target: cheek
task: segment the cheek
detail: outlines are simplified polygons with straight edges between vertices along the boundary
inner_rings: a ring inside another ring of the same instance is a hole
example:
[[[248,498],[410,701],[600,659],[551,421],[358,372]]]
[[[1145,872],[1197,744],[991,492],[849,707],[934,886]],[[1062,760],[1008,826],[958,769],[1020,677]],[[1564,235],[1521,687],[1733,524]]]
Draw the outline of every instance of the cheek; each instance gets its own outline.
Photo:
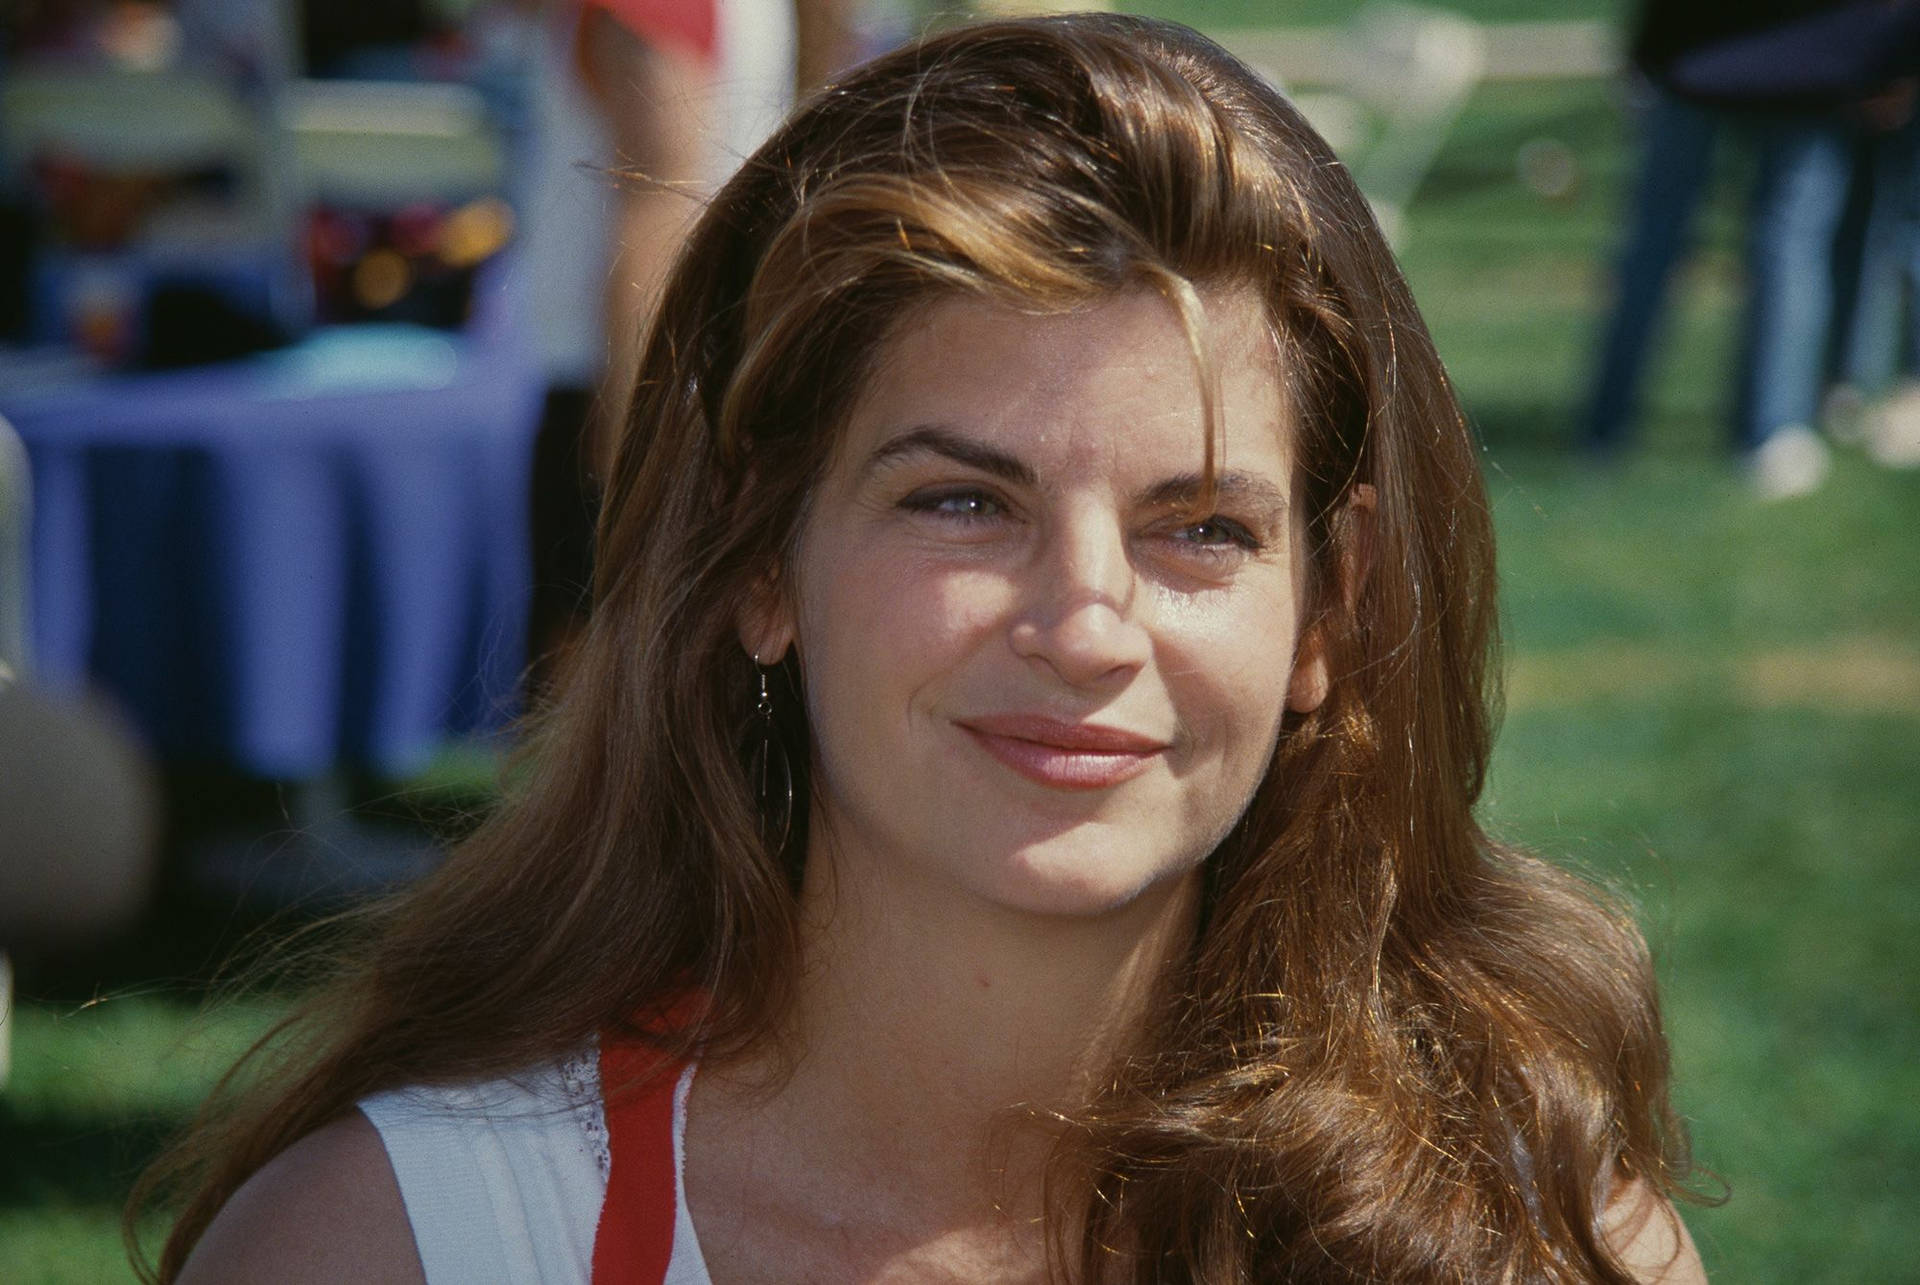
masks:
[[[830,686],[848,695],[873,694],[887,685],[915,689],[945,674],[1003,623],[1013,597],[1004,577],[979,568],[945,565],[896,550],[846,554],[843,543],[836,558],[822,557],[806,566],[798,622],[800,652],[810,687]]]
[[[1199,742],[1211,743],[1218,752],[1234,758],[1265,762],[1281,724],[1297,646],[1297,611],[1291,585],[1274,584],[1218,604],[1187,597],[1161,604],[1161,668],[1184,724]]]

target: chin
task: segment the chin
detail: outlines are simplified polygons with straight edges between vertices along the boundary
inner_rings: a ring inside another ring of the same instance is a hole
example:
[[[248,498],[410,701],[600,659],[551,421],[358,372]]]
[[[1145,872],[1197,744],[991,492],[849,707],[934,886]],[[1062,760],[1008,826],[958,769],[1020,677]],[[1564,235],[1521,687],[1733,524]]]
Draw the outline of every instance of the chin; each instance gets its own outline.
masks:
[[[1041,916],[1072,918],[1095,918],[1117,913],[1172,889],[1198,869],[1199,860],[1173,862],[1115,859],[1109,845],[1090,852],[1076,844],[1073,851],[1060,851],[1058,844],[1044,844],[1017,854],[1008,865],[994,899],[1014,910]]]

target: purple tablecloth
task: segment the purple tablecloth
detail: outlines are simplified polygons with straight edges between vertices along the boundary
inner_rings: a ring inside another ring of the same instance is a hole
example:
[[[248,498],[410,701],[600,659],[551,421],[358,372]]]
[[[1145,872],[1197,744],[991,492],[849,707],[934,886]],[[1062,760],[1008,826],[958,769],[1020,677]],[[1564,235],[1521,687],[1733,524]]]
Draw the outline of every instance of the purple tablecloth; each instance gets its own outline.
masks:
[[[297,348],[212,368],[91,380],[55,388],[0,390],[0,410],[27,443],[33,486],[31,633],[40,680],[61,687],[91,679],[119,697],[163,757],[213,762],[274,778],[310,778],[347,762],[398,775],[415,768],[447,737],[495,726],[508,716],[520,663],[529,574],[525,515],[531,453],[542,389],[532,364],[500,326],[482,324],[465,336],[398,326],[321,331]]]

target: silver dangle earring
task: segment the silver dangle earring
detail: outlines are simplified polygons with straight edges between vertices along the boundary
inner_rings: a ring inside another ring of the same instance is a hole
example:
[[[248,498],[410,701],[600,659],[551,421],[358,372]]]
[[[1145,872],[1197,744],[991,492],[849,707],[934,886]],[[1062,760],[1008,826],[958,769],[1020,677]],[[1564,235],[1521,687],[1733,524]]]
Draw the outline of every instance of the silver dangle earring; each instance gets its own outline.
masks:
[[[763,831],[771,852],[777,856],[784,852],[790,835],[793,810],[793,779],[788,755],[775,722],[775,710],[768,677],[771,667],[761,665],[756,652],[752,657],[758,681],[758,696],[755,711],[759,737],[750,757],[750,780],[754,789]]]

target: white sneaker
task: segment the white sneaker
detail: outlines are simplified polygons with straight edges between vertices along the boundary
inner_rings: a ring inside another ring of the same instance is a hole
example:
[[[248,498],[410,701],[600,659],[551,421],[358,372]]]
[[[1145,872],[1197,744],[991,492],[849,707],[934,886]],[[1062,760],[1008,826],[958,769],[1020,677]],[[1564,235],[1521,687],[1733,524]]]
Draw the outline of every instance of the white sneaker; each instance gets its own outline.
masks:
[[[1829,450],[1824,441],[1808,427],[1796,424],[1778,428],[1748,456],[1747,465],[1750,482],[1758,497],[1768,501],[1786,499],[1808,494],[1820,486],[1829,470]]]
[[[1840,383],[1829,388],[1823,397],[1818,418],[1820,432],[1833,442],[1856,443],[1864,439],[1870,408],[1869,401],[1855,385]]]
[[[1920,383],[1908,381],[1872,410],[1865,418],[1863,435],[1868,456],[1881,466],[1900,469],[1920,467]]]

